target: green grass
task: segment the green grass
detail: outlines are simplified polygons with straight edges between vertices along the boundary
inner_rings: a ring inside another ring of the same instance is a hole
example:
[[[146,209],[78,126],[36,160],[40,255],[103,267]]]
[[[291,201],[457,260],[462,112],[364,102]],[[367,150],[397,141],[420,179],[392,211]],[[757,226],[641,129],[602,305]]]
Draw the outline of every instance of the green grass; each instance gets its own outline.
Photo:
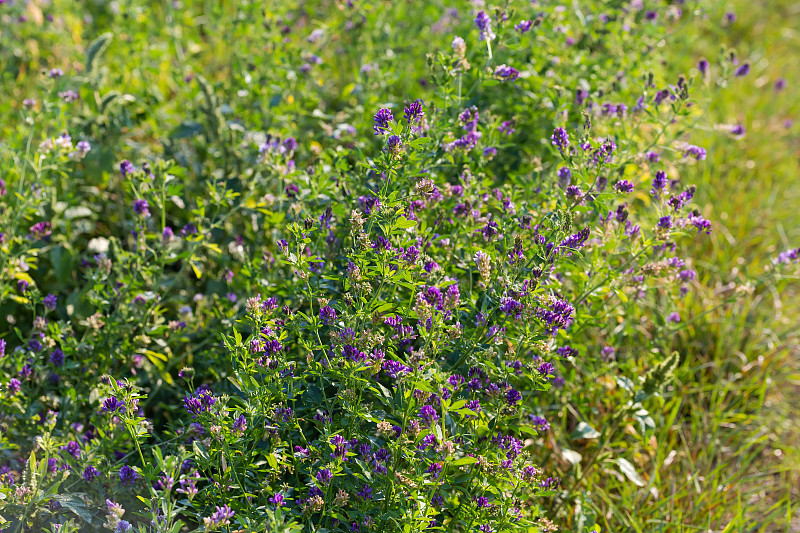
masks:
[[[755,7],[748,1],[717,5],[703,33],[679,33],[668,40],[675,62],[666,66],[675,72],[687,72],[701,56],[715,57],[724,41],[754,65],[749,77],[736,81],[720,97],[706,103],[708,123],[743,123],[748,134],[736,144],[714,132],[693,135],[693,140],[709,149],[707,164],[693,168],[686,180],[696,184],[703,215],[714,222],[714,235],[694,254],[701,287],[686,307],[686,316],[695,316],[709,308],[717,309],[700,317],[673,338],[673,347],[685,356],[671,391],[666,394],[652,441],[634,451],[650,481],[644,489],[614,478],[610,471],[597,470],[582,483],[600,519],[610,530],[653,531],[800,531],[800,420],[795,413],[800,397],[800,370],[798,284],[792,280],[733,304],[723,304],[746,273],[760,273],[776,254],[800,242],[798,167],[798,123],[786,128],[783,120],[800,117],[800,93],[798,89],[800,35],[794,22],[800,14],[800,3],[777,1]],[[732,29],[720,24],[726,9],[740,14]],[[781,94],[773,91],[773,82],[780,77],[787,78],[789,85]],[[616,445],[610,442],[605,453],[610,456]]]

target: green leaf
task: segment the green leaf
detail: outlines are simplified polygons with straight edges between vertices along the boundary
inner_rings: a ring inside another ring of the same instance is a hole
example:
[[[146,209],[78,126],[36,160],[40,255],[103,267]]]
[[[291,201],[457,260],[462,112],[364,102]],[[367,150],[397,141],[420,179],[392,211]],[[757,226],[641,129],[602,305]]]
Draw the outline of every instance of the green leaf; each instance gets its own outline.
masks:
[[[190,262],[190,264],[193,270],[194,274],[198,280],[202,277],[202,273],[199,268],[198,268],[194,262]]]
[[[577,427],[575,431],[573,431],[569,438],[573,440],[578,439],[594,439],[600,437],[601,434],[594,428],[585,422],[580,422]]]
[[[50,260],[57,278],[60,283],[67,283],[72,273],[72,255],[68,249],[63,246],[55,246],[50,253]]]
[[[569,462],[574,465],[581,463],[582,458],[581,454],[573,450],[568,449],[564,448],[562,451],[562,456]]]
[[[464,457],[462,458],[457,460],[452,463],[450,463],[454,466],[460,466],[465,465],[472,464],[477,462],[477,458],[473,457]]]
[[[322,403],[323,399],[322,390],[319,386],[313,385],[304,391],[303,397],[304,401],[311,405],[316,405]]]
[[[409,220],[403,217],[399,217],[395,223],[395,227],[401,229],[406,229],[412,227],[416,225],[416,221],[412,220]]]
[[[672,381],[674,371],[677,367],[680,359],[678,352],[674,351],[664,360],[648,372],[642,382],[641,390],[636,393],[634,400],[637,403],[641,402],[663,389],[666,385]]]
[[[193,449],[196,456],[207,462],[211,461],[207,450],[202,444],[197,441],[193,442]]]
[[[267,456],[267,461],[272,469],[273,469],[277,470],[278,466],[278,462],[274,454],[270,454],[268,455]]]
[[[143,351],[151,361],[154,364],[158,365],[157,360],[160,360],[167,363],[168,359],[167,356],[163,354],[152,351],[152,350],[145,349],[141,351]]]
[[[408,143],[409,145],[410,146],[415,148],[420,147],[432,141],[430,137],[420,137],[420,138],[413,140]]]
[[[466,400],[464,399],[460,399],[453,403],[449,408],[449,410],[453,411],[457,411],[462,408],[466,405]]]
[[[87,49],[85,67],[86,76],[89,76],[93,74],[96,67],[97,61],[103,54],[106,50],[113,38],[113,35],[110,31],[101,35],[92,42]]]
[[[634,417],[639,424],[640,430],[642,434],[647,434],[654,430],[656,426],[655,422],[646,409],[639,409],[634,413]]]
[[[616,462],[620,470],[631,482],[640,487],[645,486],[645,482],[638,473],[635,468],[630,462],[623,458],[618,458]]]
[[[190,121],[183,121],[179,126],[172,130],[169,135],[169,139],[179,139],[190,138],[200,134],[204,131],[204,126],[198,122]]]
[[[83,493],[73,493],[69,494],[57,494],[52,497],[62,505],[62,506],[78,516],[82,520],[90,524],[92,523],[92,516],[84,500],[82,499]]]

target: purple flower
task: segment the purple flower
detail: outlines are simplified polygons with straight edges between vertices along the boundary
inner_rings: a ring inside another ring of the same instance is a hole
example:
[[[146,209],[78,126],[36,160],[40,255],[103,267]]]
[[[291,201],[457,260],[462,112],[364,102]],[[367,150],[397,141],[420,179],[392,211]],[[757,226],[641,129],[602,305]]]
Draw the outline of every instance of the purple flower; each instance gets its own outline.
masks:
[[[419,416],[423,421],[426,426],[429,426],[436,423],[439,418],[439,416],[434,407],[430,405],[424,405],[420,410]]]
[[[561,127],[556,127],[551,137],[552,144],[555,146],[563,153],[569,144],[569,138],[566,130]]]
[[[774,86],[774,90],[777,92],[784,90],[787,84],[787,82],[785,78],[780,78],[775,81]]]
[[[433,474],[434,479],[438,479],[438,478],[442,471],[443,466],[441,462],[434,462],[426,469],[426,473]]]
[[[546,419],[542,417],[534,415],[530,415],[530,419],[532,424],[542,431],[546,431],[550,429],[550,425]]]
[[[676,312],[672,312],[667,316],[667,320],[670,322],[676,323],[680,322],[680,315]]]
[[[699,215],[692,215],[687,218],[687,221],[693,225],[698,231],[698,233],[705,232],[706,234],[710,234],[712,230],[712,227],[710,222]]]
[[[100,474],[99,470],[97,470],[94,466],[88,465],[84,470],[82,476],[85,481],[90,481]]]
[[[706,158],[707,153],[706,150],[698,146],[692,145],[687,145],[684,150],[684,157],[692,156],[698,161],[707,159]]]
[[[800,247],[795,249],[790,249],[779,253],[777,257],[773,258],[773,263],[777,265],[782,264],[789,264],[793,262],[797,262],[800,258]]]
[[[521,394],[516,390],[514,388],[510,388],[506,393],[506,400],[509,406],[515,406],[522,398]]]
[[[735,76],[738,77],[743,77],[749,74],[750,72],[750,64],[748,63],[744,63],[735,70]]]
[[[615,190],[620,193],[631,193],[634,189],[634,185],[628,180],[624,179],[617,182],[614,186]]]
[[[390,130],[390,124],[393,120],[393,116],[391,110],[387,108],[381,108],[374,116],[374,135],[382,135],[388,133]]]
[[[415,264],[419,256],[419,251],[416,247],[412,245],[404,251],[402,252],[401,257],[404,261],[410,264]]]
[[[504,312],[504,313],[517,319],[522,318],[522,313],[524,310],[523,304],[516,300],[507,296],[503,296],[501,300],[500,310]]]
[[[62,91],[58,93],[59,98],[60,98],[66,103],[71,103],[79,99],[79,94],[72,90],[68,90],[66,91]]]
[[[555,367],[551,363],[547,362],[542,362],[537,369],[537,370],[541,375],[546,377],[555,375]]]
[[[215,512],[207,519],[211,525],[230,525],[230,519],[234,517],[235,513],[228,505],[221,506],[223,507],[217,506]]]
[[[50,293],[45,297],[43,301],[45,308],[51,311],[55,309],[57,304],[57,298],[54,294]]]
[[[576,233],[565,238],[558,246],[558,251],[568,257],[571,253],[572,250],[576,250],[581,248],[589,237],[590,231],[590,227],[587,227]]]
[[[540,488],[544,490],[549,490],[557,487],[560,483],[560,479],[556,478],[548,477],[548,478],[539,482]]]
[[[55,348],[52,352],[49,359],[52,364],[58,367],[62,366],[64,360],[64,356],[63,351],[59,348]]]
[[[364,486],[357,492],[357,496],[358,496],[364,500],[370,500],[374,497],[373,496],[372,494],[373,490],[368,484],[364,484]]]
[[[283,494],[281,492],[277,492],[268,499],[269,503],[273,505],[275,508],[284,506],[286,505]]]
[[[124,178],[135,171],[135,167],[131,162],[127,160],[123,160],[120,164],[120,170]]]
[[[127,465],[123,465],[118,474],[120,481],[124,486],[128,486],[135,482],[138,476],[138,475],[134,469]]]
[[[369,196],[363,195],[358,198],[359,207],[364,210],[366,215],[370,215],[373,211],[376,212],[380,211],[381,205],[380,200],[375,196]]]
[[[654,98],[654,101],[657,106],[659,105],[670,96],[670,92],[666,89],[664,89],[657,92]]]
[[[42,221],[32,225],[30,228],[31,235],[28,237],[32,237],[36,239],[42,239],[50,236],[52,232],[52,224],[47,221]]]
[[[514,121],[503,121],[499,127],[498,126],[498,131],[507,135],[509,135],[513,134],[515,130],[514,127]]]
[[[698,70],[704,75],[707,74],[710,65],[709,64],[708,60],[704,58],[701,58],[697,65]]]
[[[557,349],[556,352],[559,355],[565,358],[577,356],[579,354],[578,350],[577,350],[567,345]]]
[[[551,334],[555,335],[559,329],[565,328],[572,324],[575,308],[566,301],[554,297],[535,310],[534,314],[538,318],[545,324],[546,330]]]
[[[658,222],[657,226],[661,228],[668,229],[672,228],[672,221],[671,216],[667,215],[668,216],[661,217]]]
[[[403,143],[401,138],[397,135],[392,135],[387,138],[385,149],[388,153],[397,154],[402,150]]]
[[[337,317],[336,312],[332,307],[326,305],[320,309],[319,313],[319,317],[323,324],[328,325],[332,323]]]
[[[570,184],[571,176],[572,175],[571,170],[567,167],[561,167],[557,171],[558,181],[559,187],[566,188]]]
[[[652,183],[651,195],[657,196],[666,188],[668,181],[667,174],[662,170],[658,170],[655,174]]]
[[[431,447],[435,447],[437,444],[437,437],[433,434],[427,434],[421,441],[418,447],[420,451],[424,451]],[[412,428],[416,424],[416,420],[411,422]]]
[[[149,205],[147,201],[143,199],[139,199],[134,201],[133,208],[134,212],[138,215],[144,218],[148,218],[150,215],[149,209]]]
[[[19,392],[21,387],[21,383],[19,379],[15,378],[11,378],[7,385],[7,390],[10,396],[15,396]]]
[[[474,21],[476,25],[480,32],[479,36],[479,40],[483,41],[486,40],[490,41],[494,39],[495,35],[491,27],[492,19],[482,10],[478,12],[478,13]]]
[[[65,451],[77,459],[80,458],[80,445],[75,441],[69,441],[65,446],[61,446],[61,450]]]
[[[512,81],[516,80],[519,76],[519,71],[512,67],[503,64],[496,67],[494,71],[494,76],[502,81]]]
[[[183,403],[185,408],[193,417],[203,412],[207,412],[216,402],[216,399],[209,390],[205,389],[206,390],[200,390],[194,395],[187,395],[184,399]]]
[[[325,468],[319,471],[316,475],[316,480],[321,484],[327,486],[332,480],[333,476],[330,470]]]
[[[531,27],[532,23],[532,21],[528,20],[521,20],[519,23],[514,26],[515,30],[519,32],[521,34],[523,34],[529,31]]]
[[[111,413],[119,411],[125,413],[125,404],[114,396],[111,396],[104,401],[102,406],[100,412],[107,412]]]
[[[406,106],[404,110],[404,117],[408,125],[411,125],[424,115],[422,107],[422,100],[418,99]]]
[[[233,426],[233,431],[238,434],[241,435],[247,428],[245,416],[242,414],[234,421]]]

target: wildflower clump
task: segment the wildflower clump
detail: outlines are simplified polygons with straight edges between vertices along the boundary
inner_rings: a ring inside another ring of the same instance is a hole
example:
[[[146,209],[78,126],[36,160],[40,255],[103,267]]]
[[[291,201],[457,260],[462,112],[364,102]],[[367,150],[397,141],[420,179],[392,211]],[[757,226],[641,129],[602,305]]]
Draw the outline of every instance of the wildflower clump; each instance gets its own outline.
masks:
[[[467,532],[553,531],[556,523],[572,524],[574,507],[590,508],[578,465],[641,481],[633,463],[610,463],[605,446],[652,437],[652,417],[681,360],[666,339],[693,323],[685,305],[705,277],[691,246],[714,234],[715,225],[692,179],[713,152],[691,136],[696,90],[719,66],[702,58],[691,75],[663,70],[660,45],[633,61],[633,37],[612,54],[597,35],[626,33],[657,44],[696,16],[672,7],[644,12],[636,3],[584,12],[522,2],[477,8],[465,1],[431,21],[429,10],[392,2],[356,7],[352,1],[259,10],[245,3],[220,8],[220,33],[209,31],[207,5],[164,6],[171,24],[155,23],[135,1],[112,7],[76,4],[65,17],[49,20],[34,3],[3,5],[20,20],[10,35],[39,54],[81,33],[109,20],[127,29],[68,46],[70,61],[13,53],[15,116],[7,115],[9,147],[0,182],[0,304],[7,327],[0,332],[0,528],[39,531],[440,531]],[[777,254],[759,285],[798,264],[797,248]],[[746,128],[733,120],[716,130],[727,143],[743,138]],[[749,74],[749,62],[720,76],[712,91]],[[229,55],[231,71],[220,72],[210,50]],[[21,25],[25,16],[41,17],[35,28]],[[42,72],[26,86],[24,72]]]

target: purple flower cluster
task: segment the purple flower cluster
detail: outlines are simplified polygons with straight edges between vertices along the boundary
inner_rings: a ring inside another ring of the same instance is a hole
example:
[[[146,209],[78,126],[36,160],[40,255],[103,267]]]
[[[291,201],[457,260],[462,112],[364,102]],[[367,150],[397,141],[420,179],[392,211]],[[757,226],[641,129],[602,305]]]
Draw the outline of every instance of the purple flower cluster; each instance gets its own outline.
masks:
[[[412,102],[404,108],[404,116],[406,123],[410,126],[417,122],[420,118],[424,116],[423,105],[423,101],[418,99]]]
[[[495,39],[495,35],[491,28],[492,20],[485,11],[481,10],[478,13],[474,21],[479,31],[479,40],[483,41],[485,40],[490,41]]]
[[[206,389],[201,389],[195,392],[197,393],[185,396],[183,403],[186,410],[194,417],[204,412],[208,412],[212,406],[217,402],[210,390]]]
[[[546,329],[550,334],[555,335],[559,329],[564,329],[573,323],[575,309],[572,305],[565,301],[554,297],[542,301],[541,305],[535,309],[534,314],[544,324]]]
[[[496,67],[494,71],[494,76],[502,81],[513,81],[519,78],[519,71],[512,67],[503,64]]]
[[[384,135],[392,130],[390,125],[394,118],[390,109],[386,108],[381,108],[374,116],[374,124],[373,129],[375,135]]]
[[[559,127],[555,128],[551,137],[552,144],[555,146],[563,153],[565,149],[569,146],[569,137],[565,128]]]
[[[459,116],[463,128],[466,132],[462,137],[444,145],[445,151],[450,152],[457,148],[467,151],[475,147],[482,137],[482,133],[477,130],[479,118],[479,110],[474,106],[463,111]]]
[[[320,309],[319,314],[319,318],[324,325],[329,325],[335,321],[337,317],[336,311],[330,306],[326,305]]]

